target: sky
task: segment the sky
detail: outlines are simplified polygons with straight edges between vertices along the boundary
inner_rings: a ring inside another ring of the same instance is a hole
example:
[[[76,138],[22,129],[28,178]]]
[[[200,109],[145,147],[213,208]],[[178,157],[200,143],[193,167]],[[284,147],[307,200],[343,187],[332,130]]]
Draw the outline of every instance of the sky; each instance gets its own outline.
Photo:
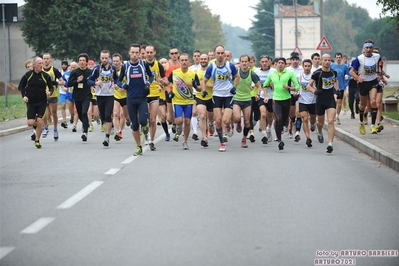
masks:
[[[220,16],[222,22],[234,26],[238,26],[243,28],[247,30],[252,26],[251,19],[256,13],[256,11],[249,7],[258,5],[259,0],[202,0],[211,10],[212,14],[216,14]],[[370,17],[375,18],[379,18],[379,14],[383,8],[376,5],[376,0],[346,0],[350,4],[355,4],[364,8],[368,10]]]
[[[234,26],[238,26],[243,28],[247,30],[252,26],[251,18],[255,15],[256,11],[249,7],[256,6],[259,0],[202,0],[210,9],[213,14],[220,15],[222,22]],[[368,10],[369,14],[372,18],[378,18],[382,8],[381,5],[377,6],[376,3],[377,0],[346,0],[350,4],[355,4],[364,8]],[[17,3],[19,6],[25,4],[24,0],[0,0],[0,3]]]

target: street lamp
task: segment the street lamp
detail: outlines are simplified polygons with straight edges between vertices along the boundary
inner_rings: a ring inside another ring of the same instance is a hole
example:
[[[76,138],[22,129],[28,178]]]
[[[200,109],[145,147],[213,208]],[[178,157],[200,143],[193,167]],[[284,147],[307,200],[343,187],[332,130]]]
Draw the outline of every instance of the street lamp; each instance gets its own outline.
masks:
[[[295,15],[295,46],[298,47],[298,31],[297,16],[297,0],[293,0],[294,9]]]

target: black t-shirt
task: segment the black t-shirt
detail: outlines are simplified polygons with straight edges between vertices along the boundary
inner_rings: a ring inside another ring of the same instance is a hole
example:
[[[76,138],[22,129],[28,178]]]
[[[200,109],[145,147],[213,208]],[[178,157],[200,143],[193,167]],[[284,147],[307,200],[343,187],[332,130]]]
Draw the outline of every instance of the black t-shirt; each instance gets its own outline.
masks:
[[[335,91],[334,83],[335,83],[337,75],[337,73],[335,70],[331,70],[327,72],[324,71],[320,68],[313,73],[311,78],[315,81],[315,85],[317,89],[322,91],[319,95],[319,96],[324,97],[333,96]]]

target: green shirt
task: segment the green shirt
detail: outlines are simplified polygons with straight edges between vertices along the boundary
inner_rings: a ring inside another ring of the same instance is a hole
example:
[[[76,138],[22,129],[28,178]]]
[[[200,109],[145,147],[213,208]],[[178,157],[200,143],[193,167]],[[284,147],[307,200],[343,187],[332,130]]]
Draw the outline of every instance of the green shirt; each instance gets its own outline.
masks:
[[[299,91],[300,86],[296,78],[294,73],[291,71],[284,69],[281,73],[277,70],[267,77],[266,81],[264,82],[263,87],[269,87],[269,86],[272,81],[274,87],[273,100],[281,101],[284,100],[290,99],[291,97],[290,91],[286,90],[288,89],[283,88],[283,84],[288,84],[290,79],[295,86],[296,91]]]
[[[252,72],[253,71],[249,70],[245,73],[240,70],[242,69],[239,69],[240,80],[238,86],[237,84],[236,93],[233,98],[233,99],[237,101],[251,101],[251,96]],[[243,76],[247,76],[244,79]]]

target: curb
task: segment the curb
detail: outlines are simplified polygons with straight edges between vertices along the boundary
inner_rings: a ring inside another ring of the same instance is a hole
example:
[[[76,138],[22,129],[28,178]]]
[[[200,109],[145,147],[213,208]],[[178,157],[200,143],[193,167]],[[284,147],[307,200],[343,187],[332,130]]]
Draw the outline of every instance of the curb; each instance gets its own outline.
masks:
[[[10,135],[17,133],[18,133],[29,130],[30,129],[27,125],[25,126],[21,126],[5,130],[0,131],[0,137],[2,137]]]
[[[394,170],[399,172],[399,157],[396,156],[372,144],[365,141],[354,135],[339,128],[335,127],[335,136],[346,142],[352,146],[363,152],[373,158],[384,164]],[[324,131],[328,129],[328,124],[326,123],[323,127]],[[391,120],[388,122],[397,123],[399,122],[395,120]]]

